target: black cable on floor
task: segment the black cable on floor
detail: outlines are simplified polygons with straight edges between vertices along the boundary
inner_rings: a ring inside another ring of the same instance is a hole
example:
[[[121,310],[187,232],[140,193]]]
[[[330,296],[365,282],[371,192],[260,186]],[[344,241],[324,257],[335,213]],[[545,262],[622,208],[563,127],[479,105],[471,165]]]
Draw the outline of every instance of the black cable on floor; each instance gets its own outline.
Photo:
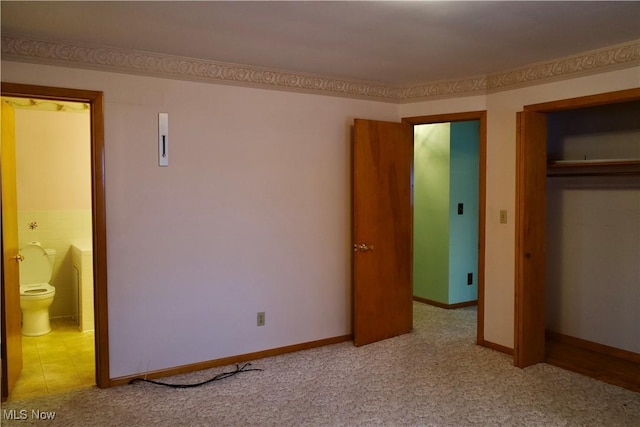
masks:
[[[158,385],[174,388],[191,388],[201,386],[209,383],[227,378],[238,374],[242,372],[257,371],[262,371],[262,369],[256,368],[247,368],[252,365],[249,362],[241,366],[236,365],[236,371],[225,372],[217,375],[212,378],[202,382],[193,384],[173,384],[167,383],[141,378],[135,378],[130,381],[129,384],[132,384],[136,382],[146,382]]]

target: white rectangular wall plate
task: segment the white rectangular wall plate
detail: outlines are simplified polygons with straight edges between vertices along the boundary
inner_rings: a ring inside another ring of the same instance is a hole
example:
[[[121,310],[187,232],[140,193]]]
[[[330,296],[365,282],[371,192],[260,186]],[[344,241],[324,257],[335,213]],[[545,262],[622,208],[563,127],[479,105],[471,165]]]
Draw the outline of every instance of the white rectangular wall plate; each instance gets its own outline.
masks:
[[[158,152],[159,166],[168,166],[169,162],[169,146],[168,123],[168,113],[158,113]]]

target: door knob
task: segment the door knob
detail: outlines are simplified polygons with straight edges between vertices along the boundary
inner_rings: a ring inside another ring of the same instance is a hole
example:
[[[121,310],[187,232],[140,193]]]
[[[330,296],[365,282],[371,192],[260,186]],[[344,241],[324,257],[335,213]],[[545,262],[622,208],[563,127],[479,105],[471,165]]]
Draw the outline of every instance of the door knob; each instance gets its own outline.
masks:
[[[360,243],[362,244],[354,244],[354,251],[366,252],[374,249],[374,246],[372,245],[368,245],[364,243]]]
[[[20,254],[17,255],[10,258],[13,259],[14,259],[18,262],[20,262],[24,260],[24,256]]]

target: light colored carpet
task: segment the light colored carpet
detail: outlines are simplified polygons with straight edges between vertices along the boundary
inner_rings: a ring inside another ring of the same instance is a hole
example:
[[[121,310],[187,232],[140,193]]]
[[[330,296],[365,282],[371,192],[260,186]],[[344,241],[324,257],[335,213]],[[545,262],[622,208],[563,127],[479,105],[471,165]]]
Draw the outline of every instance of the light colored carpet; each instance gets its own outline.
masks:
[[[143,383],[105,389],[85,389],[39,399],[11,402],[3,406],[3,425],[122,426],[473,426],[640,426],[640,394],[548,365],[540,364],[523,370],[513,367],[510,356],[475,345],[476,308],[446,310],[414,302],[414,332],[357,349],[350,342],[254,361],[251,367],[264,369],[259,372],[248,372],[194,389],[174,389]],[[236,369],[232,366],[167,378],[163,381],[178,383],[203,381],[219,373]],[[32,410],[55,411],[55,421],[47,422],[32,418]],[[6,420],[9,410],[26,411],[29,415],[25,421]]]

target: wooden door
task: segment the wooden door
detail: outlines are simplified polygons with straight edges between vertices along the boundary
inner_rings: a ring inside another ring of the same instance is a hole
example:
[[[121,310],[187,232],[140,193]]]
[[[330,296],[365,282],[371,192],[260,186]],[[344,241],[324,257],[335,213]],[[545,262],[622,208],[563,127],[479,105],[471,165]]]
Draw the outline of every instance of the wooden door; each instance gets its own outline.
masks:
[[[356,119],[354,125],[353,158],[353,238],[354,322],[354,344],[360,346],[409,332],[412,327],[412,233],[411,178],[413,158],[413,126],[406,124]]]
[[[2,101],[0,165],[1,172],[2,234],[2,285],[2,311],[4,315],[2,322],[2,362],[3,366],[2,389],[2,398],[6,398],[17,380],[22,369],[22,345],[18,255],[16,176],[15,159],[15,117],[13,108],[6,102]]]
[[[516,183],[517,190],[516,217],[516,276],[514,362],[515,366],[524,367],[543,362],[545,355],[545,263],[546,189],[547,129],[546,114],[532,111],[527,111],[518,114],[517,158]]]

